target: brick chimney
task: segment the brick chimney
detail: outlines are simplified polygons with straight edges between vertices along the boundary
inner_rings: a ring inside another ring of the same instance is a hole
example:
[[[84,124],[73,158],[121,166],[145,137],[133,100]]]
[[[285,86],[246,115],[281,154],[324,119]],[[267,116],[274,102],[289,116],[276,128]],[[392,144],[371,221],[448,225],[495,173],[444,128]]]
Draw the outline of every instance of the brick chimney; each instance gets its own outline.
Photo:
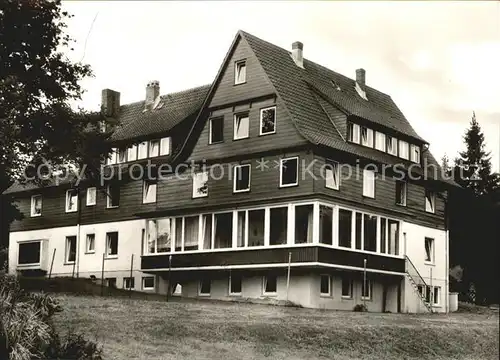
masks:
[[[361,68],[356,70],[356,82],[361,86],[359,87],[364,87],[365,85],[365,77],[366,71],[363,69]]]
[[[304,68],[303,63],[303,45],[301,42],[297,41],[292,44],[292,52],[291,54],[292,58],[298,67]]]
[[[147,84],[146,89],[145,110],[152,110],[154,104],[156,100],[160,94],[160,85],[158,80],[152,80]]]
[[[107,117],[112,117],[116,118],[118,116],[120,105],[120,92],[115,91],[110,89],[103,89],[101,97],[101,110],[103,114]]]

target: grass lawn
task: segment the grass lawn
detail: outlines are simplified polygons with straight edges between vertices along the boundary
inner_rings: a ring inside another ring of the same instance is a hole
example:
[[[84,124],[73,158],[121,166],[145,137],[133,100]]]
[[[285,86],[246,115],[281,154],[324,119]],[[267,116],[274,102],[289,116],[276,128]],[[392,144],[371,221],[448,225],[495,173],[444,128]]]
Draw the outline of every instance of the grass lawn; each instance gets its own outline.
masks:
[[[63,332],[69,329],[85,333],[89,338],[98,340],[103,346],[105,359],[288,359],[334,359],[338,360],[365,359],[430,359],[434,360],[453,359],[499,359],[499,336],[498,313],[477,314],[473,313],[457,313],[449,315],[414,315],[341,312],[247,304],[200,301],[180,301],[170,302],[77,296],[57,295],[65,310],[55,317],[56,325]]]

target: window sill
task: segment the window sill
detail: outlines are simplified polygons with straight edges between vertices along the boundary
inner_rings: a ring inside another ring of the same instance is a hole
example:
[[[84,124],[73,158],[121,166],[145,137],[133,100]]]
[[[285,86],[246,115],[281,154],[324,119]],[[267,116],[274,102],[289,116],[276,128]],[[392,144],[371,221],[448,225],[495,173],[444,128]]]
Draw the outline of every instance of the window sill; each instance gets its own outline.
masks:
[[[346,296],[342,295],[341,298],[342,299],[347,300],[351,300],[354,298],[351,296]]]
[[[142,204],[154,204],[158,201],[155,200],[153,201],[143,201]]]
[[[229,296],[232,297],[240,297],[243,295],[240,293],[229,293]]]
[[[86,204],[86,208],[87,207],[95,206],[97,204],[95,203],[91,204],[93,203],[89,204]]]
[[[202,293],[204,294],[200,293],[197,295],[200,297],[209,297],[212,295],[210,294]]]
[[[119,208],[119,204],[118,206],[107,206],[106,209],[114,209]]]
[[[234,83],[233,86],[235,86],[242,85],[247,83],[245,80],[244,82]]]
[[[324,294],[320,293],[320,297],[323,298],[330,298],[333,296],[330,294]]]
[[[104,259],[108,260],[113,259],[118,259],[118,255],[108,255],[104,257],[106,258]]]
[[[327,186],[325,183],[325,188],[332,190],[339,191],[339,187],[335,187]]]
[[[272,131],[274,132],[259,133],[259,136],[264,136],[269,135],[276,134],[276,130]]]
[[[208,145],[213,145],[220,144],[224,143],[223,139],[222,141],[210,142],[209,141]]]
[[[263,296],[266,297],[276,297],[277,295],[277,293],[275,292],[271,293],[263,293]]]
[[[65,261],[63,265],[66,265],[64,266],[69,265],[75,265],[75,262],[73,261],[71,262]]]
[[[208,197],[208,194],[204,195],[192,196],[192,199],[204,198]]]
[[[396,206],[403,207],[407,207],[407,205],[406,204],[396,203],[395,204]]]
[[[361,296],[361,300],[364,301],[372,301],[372,298],[362,297]]]
[[[237,141],[247,139],[251,138],[249,137],[251,136],[247,136],[245,137],[237,138],[233,137],[233,141]]]
[[[424,264],[428,266],[435,266],[437,265],[433,262],[425,261]]]
[[[85,254],[95,254],[95,250],[91,251],[85,251],[84,255]]]
[[[375,196],[364,195],[363,193],[362,197],[365,199],[375,199]]]
[[[298,186],[298,183],[293,183],[295,184],[281,184],[280,183],[279,188],[285,188],[294,187]]]
[[[250,192],[250,188],[246,189],[240,190],[233,190],[233,193],[237,194],[238,193],[245,193]]]
[[[67,210],[66,208],[65,213],[73,213],[77,212],[77,209],[73,210]]]
[[[144,288],[141,290],[146,291],[153,291],[156,289],[154,288]]]
[[[30,217],[39,217],[43,214],[31,214]]]

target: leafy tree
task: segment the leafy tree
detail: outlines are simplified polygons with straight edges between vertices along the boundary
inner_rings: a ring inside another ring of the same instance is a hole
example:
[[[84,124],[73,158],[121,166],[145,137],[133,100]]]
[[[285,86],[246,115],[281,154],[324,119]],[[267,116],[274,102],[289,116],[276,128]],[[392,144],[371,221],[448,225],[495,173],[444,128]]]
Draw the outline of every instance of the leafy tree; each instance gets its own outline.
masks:
[[[85,171],[87,176],[96,176],[102,157],[107,155],[110,149],[106,142],[108,134],[98,132],[100,121],[109,121],[97,113],[89,113],[82,110],[73,111],[68,102],[80,99],[83,91],[79,84],[81,80],[92,75],[89,65],[71,62],[64,53],[72,50],[73,40],[65,33],[66,21],[72,16],[61,9],[61,1],[20,0],[3,0],[0,4],[0,188],[0,195],[15,180],[22,181],[26,165],[30,163],[36,165],[48,163],[55,167],[64,164],[71,164]],[[3,221],[10,222],[15,215],[9,200],[3,199],[3,204],[0,203]]]
[[[500,176],[492,173],[490,152],[486,152],[485,147],[485,140],[484,136],[474,112],[470,124],[464,136],[464,142],[466,146],[466,150],[459,153],[459,157],[455,161],[455,173],[454,177],[456,182],[463,187],[472,190],[477,196],[489,193],[500,187]]]

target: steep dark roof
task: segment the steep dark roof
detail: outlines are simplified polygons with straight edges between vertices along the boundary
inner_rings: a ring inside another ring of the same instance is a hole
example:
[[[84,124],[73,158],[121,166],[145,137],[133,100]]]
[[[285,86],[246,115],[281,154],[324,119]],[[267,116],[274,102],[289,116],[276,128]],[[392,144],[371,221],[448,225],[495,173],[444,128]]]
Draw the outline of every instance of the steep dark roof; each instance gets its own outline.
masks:
[[[111,138],[112,141],[128,140],[169,131],[183,120],[199,111],[211,85],[205,85],[199,87],[193,88],[178,92],[162,95],[159,104],[155,109],[148,111],[144,111],[145,107],[145,101],[141,101],[121,106],[118,119],[120,124],[115,130]]]
[[[388,164],[413,164],[407,161],[376,150],[347,142],[342,137],[335,126],[335,121],[330,118],[328,107],[332,105],[350,116],[356,116],[387,127],[416,140],[421,143],[427,143],[415,131],[391,98],[387,95],[368,86],[364,86],[368,101],[361,98],[355,90],[355,81],[304,58],[304,69],[297,66],[291,57],[290,52],[240,30],[239,35],[244,38],[252,49],[277,92],[284,102],[296,127],[305,138],[314,144],[331,148],[350,153],[354,155]],[[425,163],[438,167],[440,166],[428,150],[424,150],[421,155]],[[339,92],[332,84],[332,80],[341,88]],[[441,179],[439,170],[437,180]]]

